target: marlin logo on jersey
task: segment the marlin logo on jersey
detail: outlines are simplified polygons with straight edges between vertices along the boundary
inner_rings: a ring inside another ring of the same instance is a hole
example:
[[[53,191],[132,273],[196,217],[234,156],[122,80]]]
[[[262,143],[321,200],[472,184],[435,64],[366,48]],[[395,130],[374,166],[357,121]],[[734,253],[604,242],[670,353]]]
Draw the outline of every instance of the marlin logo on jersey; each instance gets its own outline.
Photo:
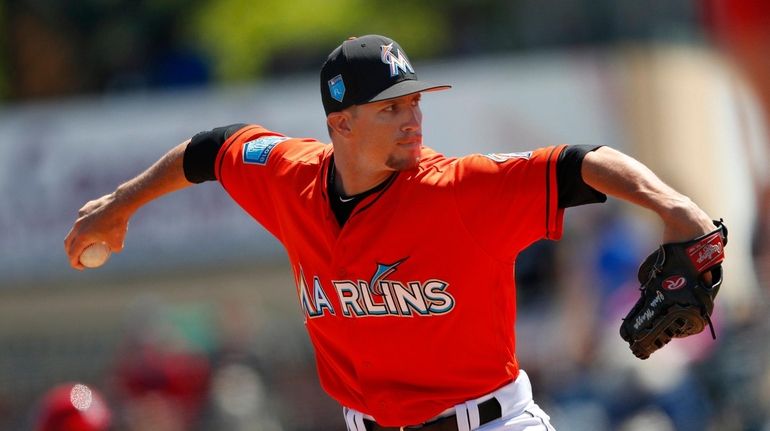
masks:
[[[381,58],[382,62],[390,66],[390,76],[393,77],[398,75],[402,71],[405,73],[415,73],[415,72],[405,54],[398,49],[396,49],[394,55],[393,48],[393,43],[385,45],[381,45]]]
[[[369,289],[372,294],[378,295],[382,295],[384,294],[380,280],[384,280],[387,276],[396,271],[396,267],[406,260],[408,258],[404,258],[392,264],[385,264],[377,263],[377,268],[369,284]]]
[[[301,306],[306,316],[311,319],[331,315],[353,318],[376,316],[392,316],[405,317],[443,315],[454,310],[455,299],[447,290],[450,283],[437,279],[431,279],[424,281],[400,281],[388,279],[407,258],[405,258],[391,264],[378,263],[373,276],[368,282],[364,280],[331,280],[328,286],[323,286],[318,276],[313,276],[312,283],[307,280],[301,267],[298,272],[297,285]],[[329,298],[331,294],[336,296],[337,310]]]

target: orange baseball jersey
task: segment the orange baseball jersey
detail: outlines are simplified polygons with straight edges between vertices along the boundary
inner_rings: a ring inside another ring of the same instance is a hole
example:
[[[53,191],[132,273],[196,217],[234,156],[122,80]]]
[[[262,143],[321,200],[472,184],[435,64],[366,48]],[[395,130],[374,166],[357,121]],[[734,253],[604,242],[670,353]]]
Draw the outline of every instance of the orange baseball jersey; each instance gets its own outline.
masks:
[[[556,160],[564,147],[548,147],[529,152],[449,158],[426,148],[418,167],[393,175],[386,185],[360,202],[341,229],[330,207],[326,180],[332,163],[333,147],[311,139],[289,138],[256,125],[238,129],[221,146],[214,166],[216,178],[239,205],[281,241],[287,251],[294,273],[299,301],[315,352],[320,381],[325,390],[342,405],[364,412],[386,427],[422,422],[458,403],[491,392],[515,379],[519,370],[515,353],[514,322],[516,318],[514,264],[517,254],[536,240],[561,238],[563,211],[557,204]]]

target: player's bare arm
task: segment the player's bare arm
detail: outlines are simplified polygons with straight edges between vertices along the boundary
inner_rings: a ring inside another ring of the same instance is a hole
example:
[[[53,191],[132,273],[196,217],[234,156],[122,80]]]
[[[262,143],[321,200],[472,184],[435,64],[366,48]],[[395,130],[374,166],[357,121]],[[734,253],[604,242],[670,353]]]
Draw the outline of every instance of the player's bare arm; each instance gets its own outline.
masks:
[[[602,147],[587,154],[583,162],[581,171],[584,181],[590,186],[603,193],[625,200],[656,212],[664,222],[663,242],[679,242],[689,240],[714,230],[712,219],[700,208],[686,196],[678,192],[666,184],[642,163],[618,151],[608,147]]]
[[[186,179],[183,167],[184,155],[189,139],[172,149],[144,172],[117,187],[115,191],[87,203],[79,210],[77,219],[64,241],[65,250],[71,266],[79,270],[85,269],[78,258],[88,245],[99,242],[105,242],[114,253],[122,250],[129,220],[138,209],[147,203],[164,195],[181,189],[193,184]]]
[[[722,283],[722,263],[725,257],[724,247],[727,243],[727,229],[721,221],[714,221],[700,208],[688,198],[667,185],[642,163],[611,148],[602,147],[584,157],[581,174],[585,183],[602,192],[628,201],[656,212],[664,222],[663,243],[641,265],[637,276],[641,286],[639,299],[622,321],[619,334],[628,343],[633,354],[643,360],[673,340],[700,333],[707,325],[710,329],[712,337],[717,338],[711,319],[714,308],[714,300]]]

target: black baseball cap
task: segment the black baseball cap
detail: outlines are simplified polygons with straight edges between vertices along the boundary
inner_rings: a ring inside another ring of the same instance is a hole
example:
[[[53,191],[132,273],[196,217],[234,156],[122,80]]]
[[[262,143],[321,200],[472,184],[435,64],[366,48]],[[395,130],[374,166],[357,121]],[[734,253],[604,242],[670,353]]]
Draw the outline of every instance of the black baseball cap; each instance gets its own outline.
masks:
[[[419,81],[412,65],[402,48],[392,39],[379,35],[367,35],[346,40],[330,54],[322,67],[320,77],[320,86],[325,114],[340,111],[350,106],[385,100],[419,92],[443,90],[452,87],[448,85],[440,85]]]

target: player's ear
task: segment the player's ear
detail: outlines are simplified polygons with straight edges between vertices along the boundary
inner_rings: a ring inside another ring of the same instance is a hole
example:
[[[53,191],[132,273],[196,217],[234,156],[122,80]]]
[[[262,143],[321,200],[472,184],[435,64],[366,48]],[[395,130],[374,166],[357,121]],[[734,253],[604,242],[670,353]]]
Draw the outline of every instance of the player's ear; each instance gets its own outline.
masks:
[[[343,110],[342,112],[333,112],[327,115],[327,125],[330,130],[330,135],[332,131],[342,136],[349,136],[352,130],[351,115]]]

